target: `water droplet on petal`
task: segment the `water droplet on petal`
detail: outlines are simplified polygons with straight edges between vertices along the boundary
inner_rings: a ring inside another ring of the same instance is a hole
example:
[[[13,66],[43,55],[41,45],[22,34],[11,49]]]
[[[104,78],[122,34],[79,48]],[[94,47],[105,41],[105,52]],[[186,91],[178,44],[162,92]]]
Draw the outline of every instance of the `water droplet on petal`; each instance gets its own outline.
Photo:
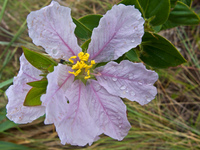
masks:
[[[136,42],[135,41],[134,38],[131,42],[132,43]]]
[[[136,94],[134,93],[136,92],[132,91],[129,93],[133,96]]]
[[[107,80],[107,77],[105,76],[102,77],[106,80]]]
[[[55,54],[53,55],[57,54],[58,51],[55,49],[53,49],[52,52],[52,54]]]
[[[117,81],[117,78],[113,77],[112,79],[113,81]]]
[[[148,96],[146,96],[146,99],[149,103],[152,99],[152,98]]]
[[[122,90],[126,89],[126,86],[124,85],[119,88]]]
[[[141,85],[143,84],[142,81],[138,81],[138,84]]]
[[[127,93],[130,91],[126,90],[126,94]]]
[[[129,74],[129,78],[131,81],[134,77],[134,75],[133,74]]]
[[[120,128],[123,126],[119,125],[119,129]]]

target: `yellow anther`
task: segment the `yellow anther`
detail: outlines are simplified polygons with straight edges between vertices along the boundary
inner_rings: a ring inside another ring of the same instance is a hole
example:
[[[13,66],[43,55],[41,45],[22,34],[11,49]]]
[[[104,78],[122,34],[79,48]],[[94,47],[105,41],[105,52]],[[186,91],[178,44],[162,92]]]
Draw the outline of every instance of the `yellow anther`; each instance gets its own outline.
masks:
[[[68,71],[68,73],[76,75],[75,74],[75,72]]]
[[[78,60],[76,64],[72,66],[72,69],[79,69],[80,68],[79,65],[80,67],[80,62]]]
[[[74,65],[73,64],[72,69],[74,70],[73,72],[69,71],[68,71],[69,73],[75,75],[73,76],[78,76],[80,73],[85,76],[84,79],[89,79],[91,77],[90,74],[90,68],[92,68],[95,63],[95,60],[91,60],[90,65],[89,65],[87,61],[88,61],[90,55],[87,53],[83,54],[85,53],[81,52],[78,55],[79,59],[80,60],[76,62],[76,63],[75,65],[74,62],[75,61],[71,59],[75,59],[78,57],[74,56],[70,57],[69,60],[70,62],[74,64]],[[85,69],[83,70],[86,72],[81,73],[82,69]]]
[[[79,59],[81,60],[84,54],[85,53],[81,52],[78,54]]]
[[[89,54],[87,53],[85,53],[82,58],[83,61],[88,61],[89,57]]]
[[[95,64],[95,60],[91,60],[91,65],[94,65]]]
[[[69,60],[73,65],[74,63],[75,62],[71,59],[76,59],[77,57],[78,56],[73,56],[69,58]]]
[[[74,59],[78,58],[76,57],[78,56],[72,56],[69,58]]]
[[[78,69],[75,73],[74,75],[77,76],[81,71],[81,69]]]
[[[85,53],[81,52],[78,54],[79,59],[82,61],[88,61],[89,57],[89,54],[87,53],[83,54]]]
[[[88,70],[87,73],[88,77],[90,74],[90,70]]]
[[[69,58],[69,63],[70,61],[73,65],[74,63],[74,61],[73,60]]]
[[[92,76],[85,76],[84,79],[88,79]]]

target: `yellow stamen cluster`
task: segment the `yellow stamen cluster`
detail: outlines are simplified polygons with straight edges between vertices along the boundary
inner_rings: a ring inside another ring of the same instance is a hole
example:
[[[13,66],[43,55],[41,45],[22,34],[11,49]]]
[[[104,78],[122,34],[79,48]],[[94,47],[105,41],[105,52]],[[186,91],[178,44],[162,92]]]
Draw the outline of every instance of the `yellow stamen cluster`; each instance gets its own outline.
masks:
[[[73,70],[76,70],[72,72],[70,70],[69,73],[71,74],[75,74],[73,75],[77,76],[82,72],[82,68],[86,74],[87,75],[83,78],[85,79],[89,79],[91,77],[90,74],[90,68],[92,68],[92,67],[95,63],[95,61],[93,60],[91,60],[91,64],[89,65],[88,66],[87,62],[89,58],[89,54],[87,53],[84,54],[83,52],[80,52],[78,55],[80,61],[77,61],[75,65],[74,63],[74,60],[72,60],[77,58],[77,56],[73,56],[69,58],[69,61],[73,64],[74,64],[72,67]]]

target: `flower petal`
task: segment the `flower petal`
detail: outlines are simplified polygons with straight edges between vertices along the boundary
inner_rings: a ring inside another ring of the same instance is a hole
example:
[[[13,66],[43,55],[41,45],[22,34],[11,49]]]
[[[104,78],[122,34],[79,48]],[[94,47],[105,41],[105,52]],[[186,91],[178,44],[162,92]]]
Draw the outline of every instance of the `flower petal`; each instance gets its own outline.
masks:
[[[31,122],[41,116],[44,115],[45,111],[45,107],[41,106],[28,107],[23,105],[25,98],[28,92],[31,88],[32,87],[28,85],[25,83],[39,80],[43,77],[39,76],[41,73],[41,71],[33,67],[26,59],[23,54],[20,58],[20,69],[18,75],[15,77],[14,78],[13,85],[12,85],[7,89],[6,94],[8,98],[8,103],[6,107],[7,109],[7,116],[8,118],[16,123],[20,123],[22,124]]]
[[[97,125],[102,131],[102,132],[111,137],[116,139],[121,140],[126,136],[131,126],[127,119],[126,112],[126,106],[119,97],[112,95],[105,90],[98,82],[94,80],[90,80],[90,84],[88,85],[87,86],[88,97],[87,98],[87,105],[89,109],[91,115]]]
[[[74,33],[75,27],[75,25],[72,20],[71,16],[71,12],[70,8],[61,6],[56,2],[52,1],[50,5],[43,8],[37,11],[34,11],[29,14],[27,18],[28,27],[29,31],[29,35],[32,39],[34,44],[44,47],[47,53],[53,57],[59,59],[57,58],[68,60],[71,56],[76,55],[81,51],[81,48],[77,45],[77,40]]]
[[[46,94],[44,94],[41,96],[42,106],[43,104],[46,108],[46,115],[45,124],[49,124],[54,123],[61,120],[64,116],[67,110],[68,106],[67,100],[66,93],[67,88],[71,85],[74,79],[74,75],[68,73],[68,71],[71,71],[71,68],[66,65],[58,64],[58,66],[55,66],[53,72],[47,75],[48,83]]]
[[[86,145],[88,143],[90,144],[97,139],[97,135],[99,135],[99,129],[95,124],[89,113],[88,109],[86,105],[86,101],[87,99],[85,97],[86,93],[85,86],[81,81],[76,80],[67,91],[66,94],[69,100],[69,106],[66,115],[61,122],[55,124],[56,128],[62,144],[69,143],[73,145],[77,145],[82,146]]]
[[[123,98],[127,98],[132,101],[136,101],[142,105],[146,104],[156,97],[154,96],[158,93],[157,92],[156,88],[152,85],[158,80],[158,75],[156,72],[149,70],[148,71],[142,63],[133,63],[127,60],[123,60],[120,64],[116,64],[118,63],[112,61],[107,64],[103,67],[97,68],[96,71],[98,71],[101,75],[96,77],[100,85],[101,85],[110,93],[114,95],[119,96]]]
[[[122,4],[120,4],[112,7],[112,9],[105,14],[101,19],[98,27],[94,29],[92,35],[90,44],[87,52],[90,54],[90,60],[94,60],[97,62],[106,62],[110,60],[114,60],[118,58],[124,54],[126,52],[140,44],[142,40],[142,37],[144,33],[144,29],[143,24],[144,24],[144,20],[141,16],[141,14],[138,10],[133,7],[135,6],[126,6]]]

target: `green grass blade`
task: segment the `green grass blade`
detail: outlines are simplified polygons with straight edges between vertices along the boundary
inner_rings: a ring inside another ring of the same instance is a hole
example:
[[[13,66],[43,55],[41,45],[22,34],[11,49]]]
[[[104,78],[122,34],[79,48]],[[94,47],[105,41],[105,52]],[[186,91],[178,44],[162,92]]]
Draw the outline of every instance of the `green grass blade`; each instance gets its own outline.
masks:
[[[3,4],[3,5],[0,15],[0,23],[2,19],[7,5],[8,0],[5,0]]]

